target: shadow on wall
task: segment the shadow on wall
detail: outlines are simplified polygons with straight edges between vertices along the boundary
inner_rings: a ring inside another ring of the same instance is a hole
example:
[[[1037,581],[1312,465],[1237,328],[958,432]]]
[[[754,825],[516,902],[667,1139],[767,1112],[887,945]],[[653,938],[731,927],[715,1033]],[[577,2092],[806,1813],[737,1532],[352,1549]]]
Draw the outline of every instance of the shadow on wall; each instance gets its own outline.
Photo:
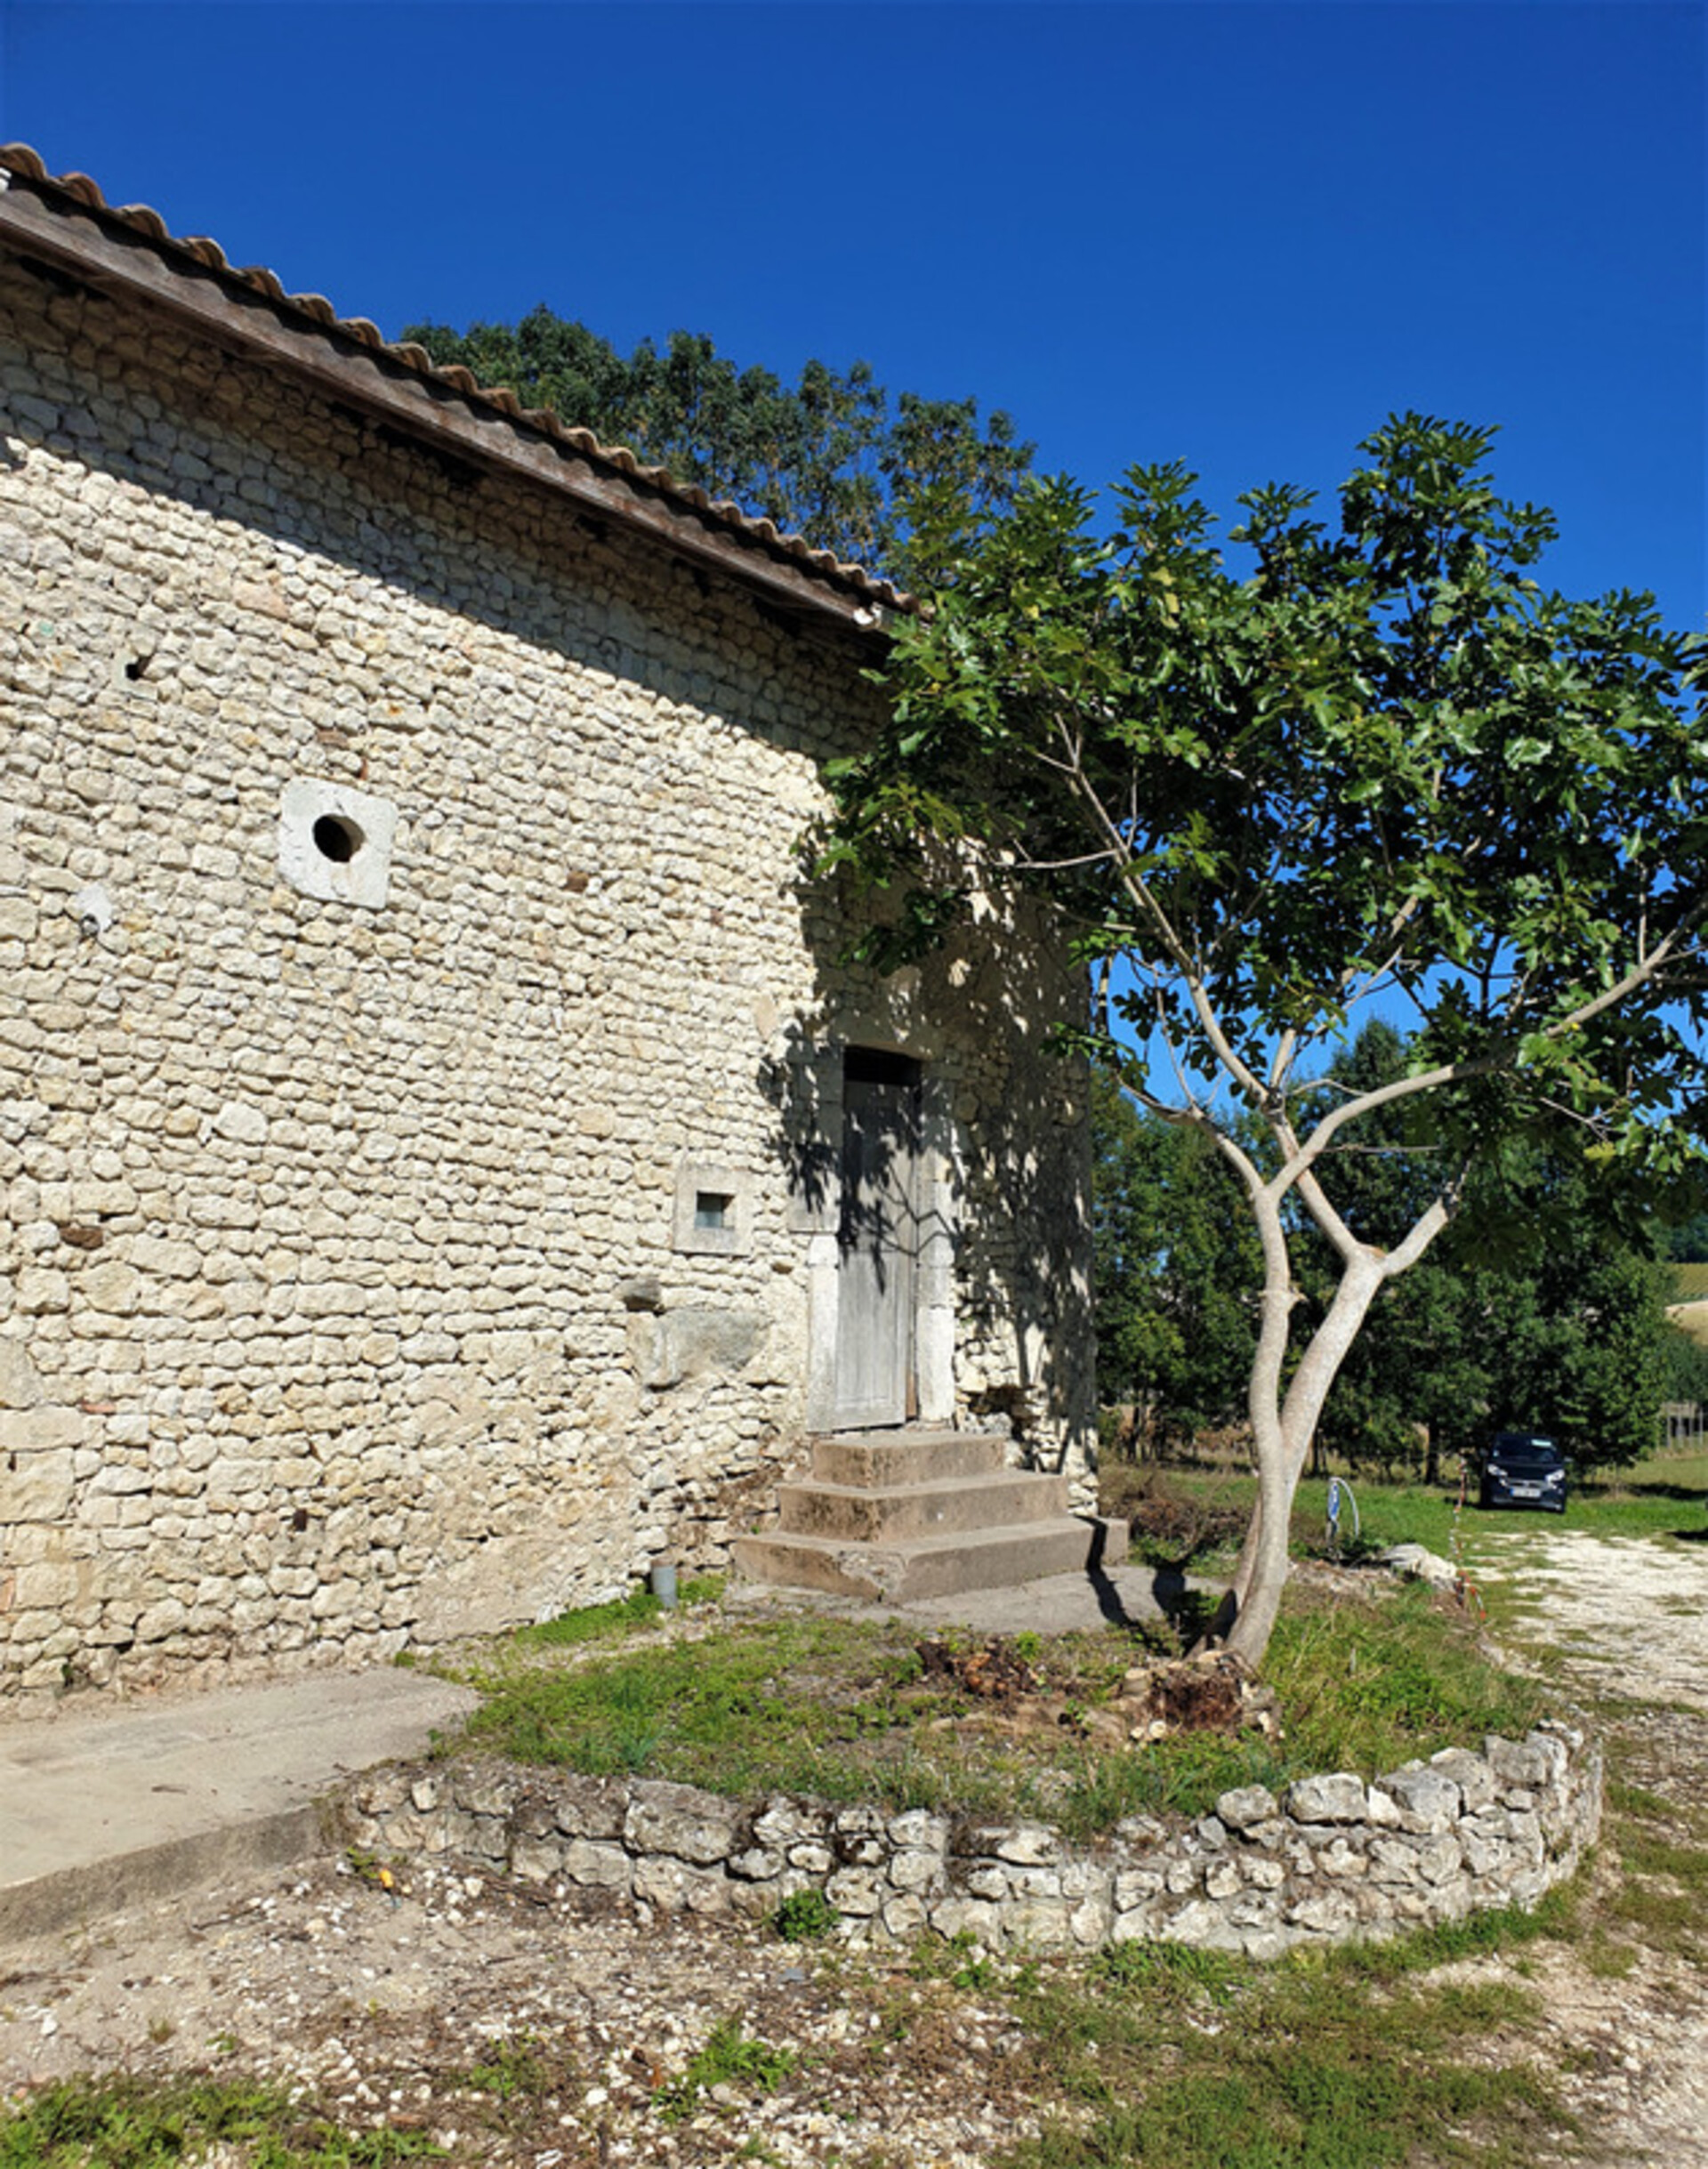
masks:
[[[890,1240],[898,1233],[884,1197],[883,1139],[864,1141],[881,1165],[861,1204],[845,1175],[842,1071],[846,1049],[870,1048],[917,1055],[943,1123],[925,1125],[924,1153],[946,1164],[947,1182],[923,1181],[910,1231],[918,1255],[943,1238],[953,1268],[958,1415],[1007,1418],[1034,1465],[1059,1468],[1089,1455],[1094,1415],[1090,1262],[1088,1082],[1082,1057],[1060,1048],[1057,1028],[1084,1021],[1084,986],[1034,912],[982,906],[941,951],[886,976],[850,960],[850,949],[883,900],[862,896],[847,875],[816,876],[810,841],[804,842],[795,897],[817,981],[812,1012],[786,1027],[758,1075],[775,1112],[773,1150],[787,1178],[795,1224],[836,1234],[841,1248]]]
[[[326,560],[372,584],[374,593],[350,597],[350,618],[383,614],[387,596],[487,626],[580,667],[619,678],[662,698],[724,714],[773,746],[820,759],[840,748],[806,735],[781,700],[772,714],[754,715],[726,660],[729,619],[770,671],[785,670],[802,628],[786,604],[732,588],[548,491],[487,473],[435,446],[285,384],[264,361],[206,351],[207,370],[175,375],[171,360],[138,364],[133,381],[105,389],[115,401],[147,394],[165,410],[158,426],[133,439],[91,432],[76,439],[76,463],[153,499],[174,503],[282,545],[274,571],[293,573],[301,560]],[[87,659],[110,668],[128,657],[127,675],[163,693],[208,631],[209,605],[231,599],[202,591],[163,593],[135,612],[114,610],[111,654]],[[358,746],[391,730],[407,738],[433,719],[410,693],[385,681],[381,664],[374,699],[354,705],[345,726]],[[645,564],[644,587],[664,579],[671,589],[669,639],[684,651],[680,666],[660,665],[657,612],[625,594],[633,564]],[[332,644],[348,629],[281,595],[257,608],[306,642]],[[93,289],[78,289],[97,345],[125,341],[129,315]],[[463,658],[448,649],[438,700],[479,699]],[[30,434],[0,429],[0,469],[23,465]],[[44,279],[44,301],[63,299],[67,281],[12,263],[23,292]],[[673,758],[667,733],[661,733],[655,759],[667,767]],[[255,451],[263,462],[265,488],[252,488]],[[692,754],[679,755],[683,778],[692,777]],[[195,454],[194,463],[173,463],[177,449]]]

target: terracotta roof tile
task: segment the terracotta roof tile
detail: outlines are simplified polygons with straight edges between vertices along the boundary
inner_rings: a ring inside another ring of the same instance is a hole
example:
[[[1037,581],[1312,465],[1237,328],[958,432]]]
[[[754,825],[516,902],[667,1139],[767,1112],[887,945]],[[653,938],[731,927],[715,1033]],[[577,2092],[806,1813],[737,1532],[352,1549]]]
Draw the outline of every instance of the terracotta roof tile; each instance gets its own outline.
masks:
[[[418,343],[387,342],[370,319],[340,317],[328,299],[317,294],[290,294],[270,269],[232,266],[217,242],[205,236],[174,237],[157,211],[144,205],[111,206],[93,180],[80,173],[50,175],[39,154],[24,143],[0,144],[0,171],[66,197],[103,221],[121,225],[166,255],[189,256],[210,271],[348,341],[353,341],[439,386],[561,442],[583,457],[615,471],[819,578],[829,581],[884,609],[907,609],[909,601],[894,585],[794,535],[783,535],[770,519],[746,514],[730,500],[714,500],[701,488],[679,482],[664,468],[644,464],[627,447],[607,447],[591,431],[564,422],[552,409],[526,407],[512,388],[484,386],[464,367],[436,365]]]

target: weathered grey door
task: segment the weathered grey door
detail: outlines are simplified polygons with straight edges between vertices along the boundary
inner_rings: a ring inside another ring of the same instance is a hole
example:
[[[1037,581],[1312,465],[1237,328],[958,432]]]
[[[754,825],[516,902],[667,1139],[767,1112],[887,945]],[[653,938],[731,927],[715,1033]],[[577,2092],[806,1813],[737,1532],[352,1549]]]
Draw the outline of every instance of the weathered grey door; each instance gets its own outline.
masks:
[[[837,1274],[835,1424],[839,1430],[900,1425],[913,1413],[915,1275],[919,1235],[917,1200],[920,1117],[919,1064],[895,1055],[850,1049],[844,1063],[842,1189]]]

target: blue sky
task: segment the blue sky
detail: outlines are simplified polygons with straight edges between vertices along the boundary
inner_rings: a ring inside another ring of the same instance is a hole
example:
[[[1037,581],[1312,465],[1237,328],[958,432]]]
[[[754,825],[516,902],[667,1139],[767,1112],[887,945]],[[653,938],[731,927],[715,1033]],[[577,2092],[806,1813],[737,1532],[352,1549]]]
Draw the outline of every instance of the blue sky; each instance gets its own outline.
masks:
[[[1503,425],[1496,472],[1508,493],[1553,504],[1565,531],[1548,570],[1567,590],[1651,586],[1675,625],[1704,624],[1706,21],[1697,0],[1058,0],[1047,6],[903,0],[495,4],[229,0],[223,4],[0,0],[0,138],[33,142],[53,170],[86,170],[113,199],[138,201],[395,335],[409,320],[515,317],[540,299],[623,344],[687,326],[746,364],[867,359],[889,384],[1007,407],[1048,466],[1101,483],[1137,459],[1186,458],[1221,509],[1242,487],[1276,478],[1330,488],[1351,466],[1356,441],[1399,406]]]

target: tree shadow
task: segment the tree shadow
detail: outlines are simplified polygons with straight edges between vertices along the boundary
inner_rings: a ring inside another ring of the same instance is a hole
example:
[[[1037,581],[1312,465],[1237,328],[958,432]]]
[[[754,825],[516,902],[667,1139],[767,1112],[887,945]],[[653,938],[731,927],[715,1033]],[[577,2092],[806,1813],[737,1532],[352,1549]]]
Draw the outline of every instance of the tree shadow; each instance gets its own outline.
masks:
[[[794,899],[816,977],[811,1007],[785,1025],[759,1070],[774,1116],[770,1149],[787,1182],[795,1224],[834,1235],[844,1252],[864,1246],[911,1245],[910,1265],[948,1274],[955,1319],[957,1421],[1006,1418],[1030,1466],[1059,1470],[1080,1463],[1093,1444],[1089,1260],[1089,1150],[1083,1125],[1088,1089],[1081,1060],[1059,1051],[1058,1028],[1083,1021],[1084,991],[1046,932],[1020,915],[984,909],[955,931],[939,951],[886,976],[852,955],[855,940],[882,910],[884,899],[862,894],[846,875],[820,876],[804,840]],[[857,1133],[842,1099],[843,1069],[851,1076],[869,1052],[917,1063],[924,1096],[918,1135]],[[931,1171],[911,1216],[898,1213],[890,1158],[916,1148]],[[858,1150],[867,1177],[858,1192],[848,1172]]]

